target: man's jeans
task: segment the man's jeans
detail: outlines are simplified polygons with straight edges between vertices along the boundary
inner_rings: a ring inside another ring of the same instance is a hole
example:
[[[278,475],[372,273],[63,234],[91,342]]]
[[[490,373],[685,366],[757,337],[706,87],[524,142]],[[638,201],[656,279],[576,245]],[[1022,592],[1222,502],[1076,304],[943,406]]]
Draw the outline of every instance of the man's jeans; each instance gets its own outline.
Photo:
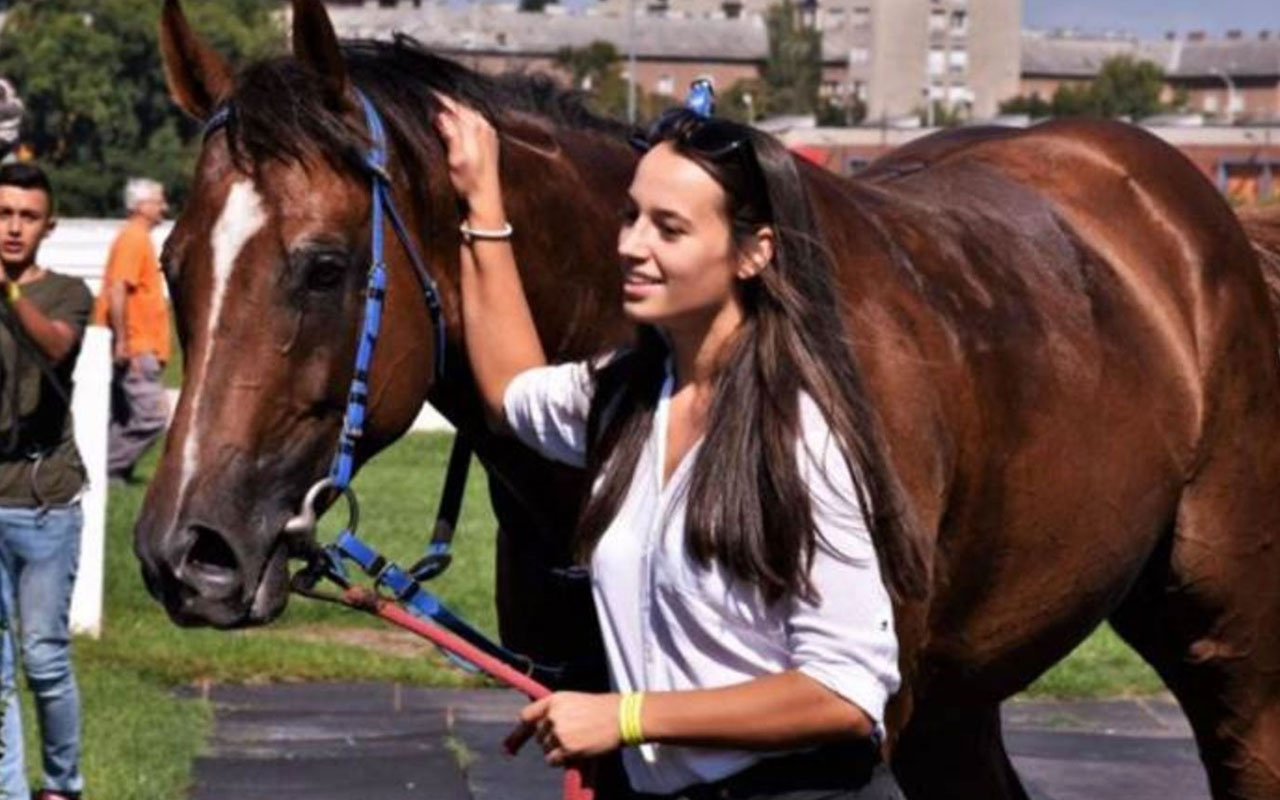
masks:
[[[0,695],[5,698],[0,760],[0,799],[26,800],[30,795],[24,768],[23,743],[15,667],[15,636],[20,636],[22,661],[28,684],[33,693],[41,731],[44,789],[76,794],[84,788],[80,770],[80,707],[78,691],[70,659],[69,608],[78,562],[83,515],[78,502],[69,506],[52,507],[43,511],[25,508],[0,508],[0,596],[9,626],[0,655]]]

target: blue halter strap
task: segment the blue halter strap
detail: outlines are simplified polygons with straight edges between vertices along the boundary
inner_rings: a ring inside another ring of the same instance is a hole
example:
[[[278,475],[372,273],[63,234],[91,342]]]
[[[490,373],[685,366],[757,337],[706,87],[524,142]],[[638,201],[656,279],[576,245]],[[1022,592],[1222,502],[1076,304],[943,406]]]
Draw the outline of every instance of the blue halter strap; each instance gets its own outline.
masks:
[[[443,375],[446,339],[445,323],[438,289],[408,232],[394,202],[387,167],[386,135],[382,119],[365,93],[357,91],[363,110],[371,144],[364,157],[371,183],[371,260],[365,295],[365,307],[354,372],[337,453],[330,472],[333,487],[340,491],[348,487],[354,471],[355,442],[362,436],[367,409],[369,372],[380,329],[387,282],[385,255],[385,228],[388,221],[415,269],[434,326],[435,376],[438,381]]]

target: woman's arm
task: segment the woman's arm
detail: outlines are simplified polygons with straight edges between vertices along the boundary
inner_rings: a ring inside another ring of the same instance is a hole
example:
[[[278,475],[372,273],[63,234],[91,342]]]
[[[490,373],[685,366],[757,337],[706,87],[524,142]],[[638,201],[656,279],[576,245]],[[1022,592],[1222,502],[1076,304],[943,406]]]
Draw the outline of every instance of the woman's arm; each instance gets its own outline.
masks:
[[[547,363],[519,277],[510,240],[474,238],[462,244],[460,286],[462,314],[468,358],[491,425],[500,426],[503,420],[503,397],[510,380],[521,372]],[[437,95],[442,107],[435,122],[446,146],[451,183],[468,210],[466,224],[473,229],[500,231],[507,223],[499,177],[499,146],[497,133],[482,115],[443,96]]]
[[[662,743],[707,747],[772,750],[803,747],[834,739],[869,737],[875,725],[863,710],[801,672],[792,670],[724,688],[691,691],[646,693],[641,718],[645,739]]]
[[[753,750],[797,749],[833,740],[870,737],[875,725],[863,710],[799,671],[790,671],[716,689],[656,692],[645,693],[641,713],[641,726],[645,741],[678,745]],[[621,746],[618,694],[588,694],[560,692],[526,706],[521,715],[521,724],[508,740],[507,747],[513,751],[534,735],[553,765],[608,752]]]

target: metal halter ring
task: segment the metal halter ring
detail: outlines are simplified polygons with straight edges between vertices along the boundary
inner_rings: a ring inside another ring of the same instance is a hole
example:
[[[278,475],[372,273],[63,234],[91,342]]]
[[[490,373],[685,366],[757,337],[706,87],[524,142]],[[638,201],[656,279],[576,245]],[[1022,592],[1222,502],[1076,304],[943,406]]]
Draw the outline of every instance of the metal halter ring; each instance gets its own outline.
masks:
[[[291,518],[284,526],[284,534],[293,537],[302,537],[308,540],[314,540],[319,516],[316,511],[317,502],[324,491],[335,489],[332,478],[327,477],[318,481],[307,491],[298,514]],[[346,498],[348,506],[348,518],[346,530],[355,533],[359,519],[359,505],[354,491],[348,486],[341,490],[342,496]]]

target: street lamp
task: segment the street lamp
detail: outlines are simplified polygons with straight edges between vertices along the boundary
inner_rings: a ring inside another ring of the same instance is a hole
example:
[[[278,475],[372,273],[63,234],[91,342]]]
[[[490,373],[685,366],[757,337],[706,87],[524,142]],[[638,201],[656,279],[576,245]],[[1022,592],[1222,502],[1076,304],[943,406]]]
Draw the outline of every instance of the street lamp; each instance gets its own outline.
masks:
[[[636,120],[636,61],[635,22],[636,0],[628,0],[628,17],[626,31],[628,58],[627,96],[627,118],[629,123],[634,125]]]
[[[1221,78],[1227,87],[1227,98],[1226,121],[1228,125],[1234,125],[1234,114],[1236,103],[1236,88],[1234,83],[1230,76],[1223,70],[1217,67],[1210,67],[1210,73]]]

